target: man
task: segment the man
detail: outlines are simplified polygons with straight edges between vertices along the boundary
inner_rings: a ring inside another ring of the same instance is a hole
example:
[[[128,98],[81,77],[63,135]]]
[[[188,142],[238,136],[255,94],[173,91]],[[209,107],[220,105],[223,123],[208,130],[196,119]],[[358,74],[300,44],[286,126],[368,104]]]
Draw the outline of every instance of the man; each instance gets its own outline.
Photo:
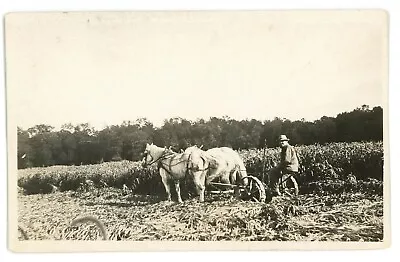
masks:
[[[280,156],[280,163],[269,172],[269,182],[272,189],[277,195],[281,195],[280,190],[279,192],[278,182],[281,177],[284,180],[289,176],[293,183],[295,188],[295,194],[298,195],[298,186],[296,181],[293,176],[298,173],[299,163],[298,159],[297,154],[294,147],[289,144],[289,139],[284,135],[280,135],[279,140],[279,145],[282,150]]]

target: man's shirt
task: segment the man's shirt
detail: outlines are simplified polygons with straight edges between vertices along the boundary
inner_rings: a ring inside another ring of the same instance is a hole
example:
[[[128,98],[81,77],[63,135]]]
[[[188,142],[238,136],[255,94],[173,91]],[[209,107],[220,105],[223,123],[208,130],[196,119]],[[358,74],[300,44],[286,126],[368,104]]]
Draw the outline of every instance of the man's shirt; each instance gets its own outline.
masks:
[[[289,145],[287,147],[282,149],[281,154],[281,161],[280,166],[282,171],[298,172],[299,163],[296,152],[293,146]]]

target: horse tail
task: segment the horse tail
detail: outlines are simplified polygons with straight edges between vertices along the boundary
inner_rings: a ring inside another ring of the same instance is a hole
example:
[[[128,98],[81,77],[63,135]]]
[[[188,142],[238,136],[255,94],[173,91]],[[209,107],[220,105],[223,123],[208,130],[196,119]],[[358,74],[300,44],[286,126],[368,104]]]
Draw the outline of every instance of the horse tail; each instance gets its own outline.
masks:
[[[247,176],[247,172],[246,168],[242,159],[237,151],[234,151],[234,157],[236,164],[237,172],[236,176],[237,182],[238,184],[242,184],[247,185],[247,179],[245,180],[242,179]]]
[[[239,172],[241,177],[242,178],[247,176],[247,171],[245,166],[242,160],[241,162],[240,160],[239,164],[239,168],[240,168]]]
[[[247,171],[245,166],[242,160],[239,157],[238,166],[238,179],[240,182],[241,180],[244,185],[247,185],[248,180],[243,180],[243,178],[247,176]]]

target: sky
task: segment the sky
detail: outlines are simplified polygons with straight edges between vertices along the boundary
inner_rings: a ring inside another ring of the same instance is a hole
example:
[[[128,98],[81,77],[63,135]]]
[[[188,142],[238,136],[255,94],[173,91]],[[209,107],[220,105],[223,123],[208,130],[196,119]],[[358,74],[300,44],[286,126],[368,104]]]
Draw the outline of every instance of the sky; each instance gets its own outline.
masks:
[[[77,13],[37,13],[13,14],[6,16],[6,55],[7,109],[18,127],[27,128],[40,124],[48,124],[57,128],[66,123],[89,123],[97,129],[145,117],[159,127],[166,118],[181,117],[191,120],[226,115],[237,120],[254,118],[262,121],[279,117],[295,120],[303,118],[309,121],[351,110],[364,104],[375,106],[384,106],[386,102],[387,74],[387,18],[385,13],[380,11],[314,12],[195,12]]]

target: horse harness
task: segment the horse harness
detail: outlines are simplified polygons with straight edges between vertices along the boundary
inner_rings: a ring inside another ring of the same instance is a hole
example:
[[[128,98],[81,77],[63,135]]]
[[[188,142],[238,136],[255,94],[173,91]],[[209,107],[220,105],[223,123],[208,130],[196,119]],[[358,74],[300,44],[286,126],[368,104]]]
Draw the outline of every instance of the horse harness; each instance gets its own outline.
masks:
[[[203,169],[195,168],[190,167],[189,165],[192,154],[189,154],[188,160],[184,160],[174,164],[172,164],[173,158],[173,157],[177,155],[178,153],[173,152],[169,152],[166,148],[159,158],[154,160],[152,156],[150,155],[152,157],[152,161],[148,164],[146,165],[150,165],[154,163],[158,162],[157,167],[158,169],[163,168],[170,176],[171,174],[172,167],[180,164],[184,162],[186,162],[186,168],[185,175],[188,175],[189,170],[200,171],[206,171],[209,169],[211,169],[210,165],[209,165]],[[161,160],[166,160],[167,158],[170,162],[166,164]],[[206,160],[202,157],[200,158],[204,161],[202,162],[206,162]],[[239,172],[242,171],[239,167]]]
[[[180,164],[184,162],[186,162],[186,165],[185,176],[188,175],[189,170],[201,171],[205,171],[211,168],[208,165],[207,167],[203,169],[193,168],[189,165],[192,154],[189,154],[189,156],[187,160],[179,161],[178,163],[172,164],[173,158],[178,153],[170,152],[170,154],[166,154],[164,153],[168,151],[166,149],[161,156],[156,160],[151,163],[151,164],[157,162],[158,162],[157,169],[163,168],[170,176],[171,174],[172,167]],[[167,164],[161,161],[165,159],[169,159],[169,163]],[[202,158],[203,161],[205,162],[206,161]]]
[[[171,174],[172,167],[177,165],[186,161],[186,175],[189,169],[190,169],[189,164],[189,160],[191,155],[189,155],[189,159],[187,161],[185,160],[179,162],[175,164],[172,164],[173,157],[176,156],[177,153],[173,152],[169,152],[168,149],[165,149],[163,153],[162,153],[160,157],[154,160],[152,155],[150,154],[151,159],[152,157],[152,161],[148,164],[146,165],[150,165],[154,163],[158,162],[157,167],[159,170],[160,168],[164,169],[170,176]],[[166,164],[161,160],[165,160],[168,159],[170,163]]]

